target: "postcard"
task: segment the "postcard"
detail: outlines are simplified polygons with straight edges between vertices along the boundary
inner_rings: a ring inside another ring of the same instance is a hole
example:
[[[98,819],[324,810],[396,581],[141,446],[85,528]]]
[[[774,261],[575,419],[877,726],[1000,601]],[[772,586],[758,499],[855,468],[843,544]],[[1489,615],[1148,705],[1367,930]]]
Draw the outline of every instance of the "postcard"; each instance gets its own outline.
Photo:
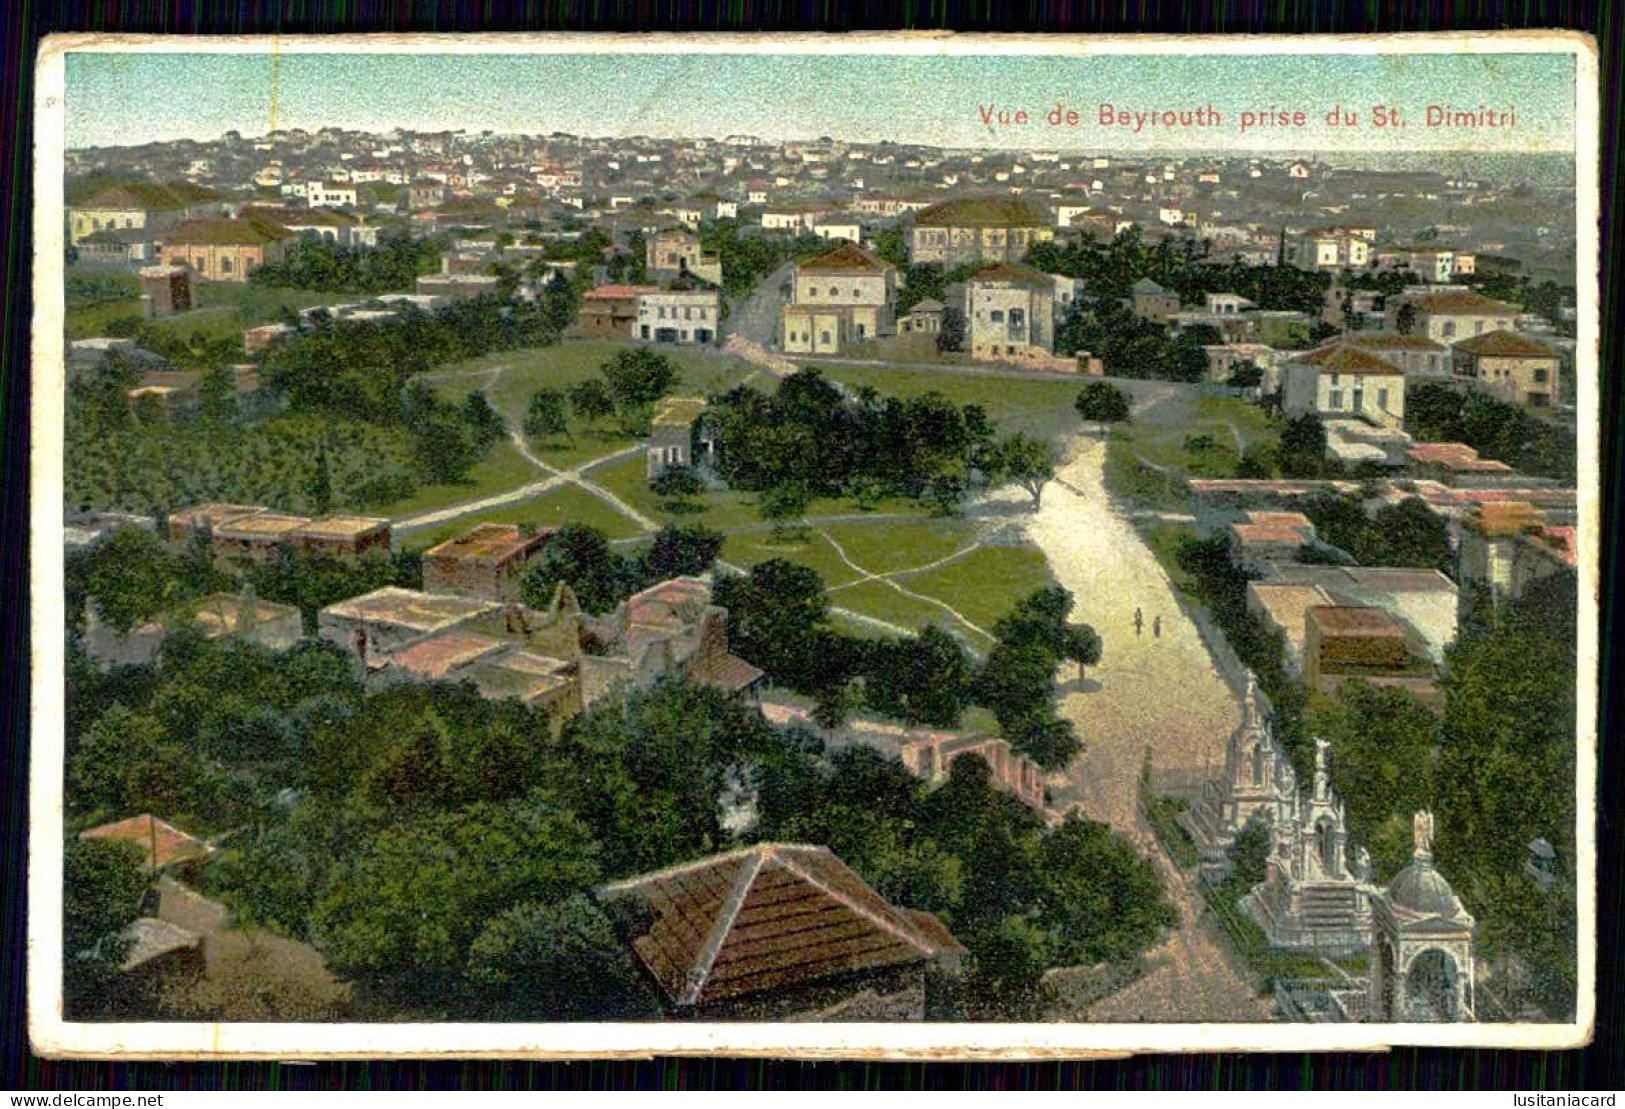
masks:
[[[1588,37],[1556,32],[1365,37],[651,36],[52,37],[38,77],[32,488],[33,727],[29,1021],[47,1056],[221,1057],[770,1055],[809,1058],[1034,1058],[1158,1051],[1580,1045],[1594,1018],[1599,471],[1597,57]]]

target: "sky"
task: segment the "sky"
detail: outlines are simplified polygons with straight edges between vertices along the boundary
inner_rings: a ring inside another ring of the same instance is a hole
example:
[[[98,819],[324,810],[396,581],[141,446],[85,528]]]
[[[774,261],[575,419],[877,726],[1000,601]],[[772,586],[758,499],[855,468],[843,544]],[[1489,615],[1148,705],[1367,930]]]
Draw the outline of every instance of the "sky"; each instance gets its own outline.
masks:
[[[743,133],[774,140],[831,137],[853,142],[888,140],[952,147],[1082,150],[1421,150],[1570,152],[1574,142],[1574,59],[1566,54],[1275,55],[1267,56],[964,56],[693,54],[297,54],[285,47],[273,63],[272,54],[70,52],[67,59],[67,141],[70,149],[181,138],[212,139],[231,129],[251,138],[272,129],[272,66],[277,70],[276,125],[283,128],[455,130],[607,136],[714,137]],[[1135,112],[1212,109],[1217,126],[1100,126],[1101,103]],[[1425,110],[1431,104],[1515,112],[1515,126],[1495,129],[1427,127]],[[1240,128],[1242,112],[1303,111],[1304,126]],[[987,107],[1030,113],[1026,127],[984,122]],[[1404,127],[1376,127],[1372,107],[1398,107]],[[1355,113],[1355,126],[1328,127],[1325,114],[1340,105]],[[1079,115],[1052,127],[1045,117],[1059,104]]]

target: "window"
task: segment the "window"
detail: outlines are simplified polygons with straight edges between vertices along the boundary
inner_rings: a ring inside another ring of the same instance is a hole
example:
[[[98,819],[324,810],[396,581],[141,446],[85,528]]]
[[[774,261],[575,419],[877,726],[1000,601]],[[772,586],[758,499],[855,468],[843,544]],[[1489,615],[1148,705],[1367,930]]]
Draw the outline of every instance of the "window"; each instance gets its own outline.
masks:
[[[1385,412],[1389,410],[1389,390],[1384,388],[1378,390],[1378,409]]]
[[[838,287],[832,285],[829,289],[829,297],[838,297]]]
[[[817,288],[813,286],[809,286],[807,289],[807,294],[809,299],[817,297]]]
[[[827,346],[830,342],[830,334],[827,330],[820,333],[820,341]]]
[[[1535,369],[1533,372],[1533,380],[1537,383],[1546,383],[1548,379],[1548,371],[1545,369]]]
[[[1343,406],[1342,393],[1340,389],[1331,389],[1328,394],[1328,400],[1327,405],[1330,410],[1341,410]]]
[[[996,323],[1000,323],[1004,322],[1004,314],[1002,310],[994,310],[990,312],[989,317],[990,322]]]
[[[231,258],[222,257],[220,260],[220,271],[223,273],[230,273],[232,270]]]
[[[1450,338],[1454,336],[1456,330],[1454,322],[1446,322],[1442,324],[1441,333],[1445,338]]]

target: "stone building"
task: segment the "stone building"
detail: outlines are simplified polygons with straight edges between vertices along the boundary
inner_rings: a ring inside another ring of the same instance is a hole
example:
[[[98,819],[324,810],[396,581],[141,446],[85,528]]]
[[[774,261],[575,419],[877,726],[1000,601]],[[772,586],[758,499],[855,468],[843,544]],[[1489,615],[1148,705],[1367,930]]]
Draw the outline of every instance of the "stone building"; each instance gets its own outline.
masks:
[[[711,462],[716,445],[704,430],[705,399],[696,397],[669,397],[662,400],[651,420],[650,432],[646,447],[646,470],[648,478],[653,479],[672,467],[690,467]]]
[[[979,270],[967,283],[967,311],[970,348],[973,358],[995,361],[1015,361],[1052,354],[1054,345],[1054,286],[1049,277],[1028,267],[1006,263],[998,263]]]
[[[190,310],[192,306],[191,271],[183,266],[145,266],[139,270],[137,276],[141,293],[143,315],[151,317],[160,317]]]
[[[1424,811],[1414,815],[1414,859],[1385,889],[1372,896],[1373,935],[1370,968],[1368,1019],[1379,1022],[1422,1023],[1469,1021],[1476,1020],[1474,946],[1476,923],[1432,861],[1433,815]]]
[[[582,634],[592,639],[596,649],[579,657],[582,702],[586,707],[626,689],[649,689],[665,676],[678,673],[731,696],[752,696],[765,679],[761,670],[728,652],[727,610],[711,602],[711,587],[706,580],[685,576],[663,582],[632,596],[605,618],[582,617]]]
[[[1054,240],[1054,231],[1040,209],[1020,199],[1004,197],[958,198],[927,207],[916,214],[909,239],[911,264],[938,263],[949,269],[957,266],[1001,262],[1019,263],[1034,243]]]
[[[1403,372],[1389,361],[1348,344],[1337,344],[1296,355],[1281,366],[1282,410],[1289,416],[1313,414],[1325,419],[1359,418],[1379,427],[1402,429],[1404,421],[1405,381]]]
[[[1283,245],[1284,262],[1300,269],[1315,271],[1335,271],[1345,269],[1363,269],[1371,262],[1375,229],[1327,227],[1313,229],[1288,236]]]
[[[1457,342],[1451,347],[1454,372],[1458,378],[1470,379],[1481,390],[1511,403],[1540,408],[1552,407],[1559,394],[1559,356],[1556,350],[1540,342],[1508,330],[1493,330]]]
[[[425,551],[422,558],[424,590],[429,593],[448,594],[496,602],[517,599],[522,574],[531,559],[540,552],[557,529],[543,528],[528,530],[513,524],[486,523],[477,526],[461,537],[442,543]]]
[[[825,846],[762,843],[601,886],[596,896],[608,906],[629,902],[636,908],[626,941],[660,993],[670,1016],[696,1020],[918,1021],[925,1019],[940,976],[957,976],[966,950],[933,914],[890,905]]]
[[[1387,329],[1422,335],[1436,342],[1447,345],[1490,331],[1512,329],[1520,310],[1513,305],[1491,299],[1466,288],[1446,288],[1441,290],[1409,292],[1388,298],[1385,305],[1385,325]],[[1405,316],[1412,318],[1408,330],[1401,325]]]
[[[467,627],[481,617],[500,613],[502,605],[485,600],[392,587],[387,587],[323,608],[318,615],[318,634],[322,639],[352,654],[365,671],[386,665],[388,656],[439,634]]]
[[[1144,277],[1135,282],[1131,289],[1131,309],[1137,317],[1163,322],[1181,310],[1179,295],[1148,277]]]
[[[582,337],[622,339],[631,334],[637,319],[638,298],[643,295],[660,291],[655,285],[603,285],[584,293],[580,309],[572,331]]]
[[[290,230],[265,220],[216,218],[186,221],[162,233],[161,257],[166,265],[187,267],[202,279],[246,284],[251,273],[262,265],[281,261],[295,236]]]
[[[637,297],[637,317],[630,326],[629,338],[661,344],[707,345],[716,342],[720,325],[720,294],[714,290],[647,292]]]
[[[76,245],[97,231],[144,231],[152,235],[185,220],[223,214],[224,198],[212,190],[183,181],[161,184],[149,181],[120,184],[103,189],[86,199],[69,206],[69,243]]]
[[[720,285],[722,280],[721,264],[717,255],[703,249],[699,234],[680,226],[673,226],[658,230],[648,235],[645,241],[645,261],[649,277],[659,280],[672,280],[690,274],[715,285]]]
[[[1515,501],[1474,505],[1462,518],[1457,553],[1457,579],[1464,585],[1478,585],[1486,589],[1494,606],[1519,598],[1532,583],[1557,574],[1574,570],[1578,563],[1574,526],[1549,526],[1546,514],[1528,502]],[[1463,588],[1463,603],[1471,594]]]
[[[895,296],[895,267],[853,243],[847,243],[796,266],[792,282],[792,300],[782,309],[781,348],[788,353],[815,353],[840,354],[847,345],[892,333],[893,325],[892,307]]]

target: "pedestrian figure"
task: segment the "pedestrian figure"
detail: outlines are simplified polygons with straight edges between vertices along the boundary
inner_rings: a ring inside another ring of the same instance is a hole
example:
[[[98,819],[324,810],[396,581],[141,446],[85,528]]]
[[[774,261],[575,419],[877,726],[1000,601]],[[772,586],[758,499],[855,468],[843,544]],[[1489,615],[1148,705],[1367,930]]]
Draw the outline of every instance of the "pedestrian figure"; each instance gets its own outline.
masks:
[[[1137,638],[1141,635],[1143,624],[1143,615],[1141,609],[1137,607],[1134,613],[1134,625]]]
[[[1161,617],[1159,616],[1155,617],[1153,623],[1153,636],[1160,639],[1161,623]]]

